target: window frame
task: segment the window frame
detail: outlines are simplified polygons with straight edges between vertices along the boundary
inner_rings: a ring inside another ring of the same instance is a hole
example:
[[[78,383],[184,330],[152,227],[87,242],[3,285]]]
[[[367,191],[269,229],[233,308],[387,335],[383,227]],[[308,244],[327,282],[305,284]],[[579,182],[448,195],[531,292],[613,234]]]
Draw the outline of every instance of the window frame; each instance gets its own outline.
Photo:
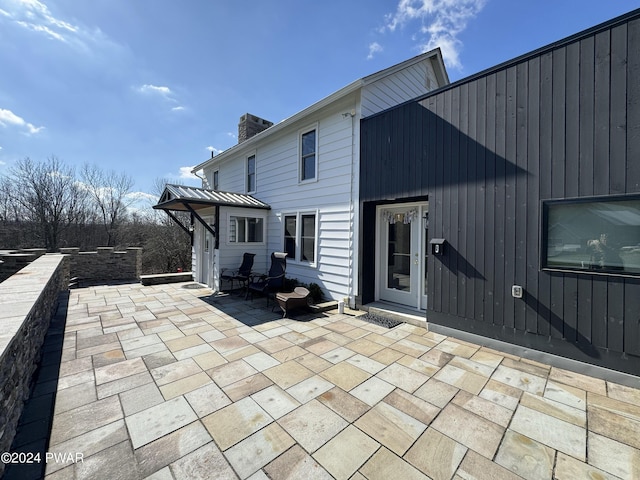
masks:
[[[266,242],[266,215],[254,214],[242,215],[244,214],[233,212],[229,212],[227,216],[227,223],[226,244],[230,246],[239,245],[264,245]],[[232,223],[232,218],[241,218],[245,219],[245,241],[231,241]],[[247,241],[249,230],[247,221],[252,219],[257,220],[261,220],[262,224],[262,240],[253,242]]]
[[[218,191],[219,189],[219,170],[214,170],[212,174],[212,187],[214,191]]]
[[[256,193],[257,189],[257,157],[255,152],[252,153],[245,156],[245,190],[247,194],[251,194]],[[251,174],[249,170],[249,163],[252,158],[253,160],[253,173]],[[253,177],[253,189],[251,189],[250,180],[250,175],[254,176]]]
[[[318,124],[316,123],[298,131],[298,152],[297,156],[298,160],[298,182],[301,184],[317,182],[318,181],[319,167],[319,131]],[[303,155],[303,137],[312,132],[314,132],[315,136],[314,152],[313,153],[315,159],[314,164],[314,173],[313,177],[303,178],[304,174],[304,162],[305,158]]]
[[[281,216],[282,222],[282,241],[283,251],[288,252],[286,245],[287,238],[291,238],[286,235],[286,221],[287,217],[293,217],[295,220],[295,233],[293,238],[294,242],[294,257],[287,256],[287,261],[298,265],[303,265],[316,268],[318,260],[318,244],[319,210],[302,210],[300,211],[292,211],[282,212]],[[303,238],[311,238],[308,235],[303,237],[303,217],[313,216],[314,220],[313,243],[313,261],[303,259]]]
[[[540,271],[576,273],[590,275],[626,277],[631,277],[635,278],[640,277],[640,265],[638,271],[620,270],[613,268],[599,268],[595,269],[591,263],[585,266],[554,264],[549,262],[550,236],[549,231],[550,211],[555,206],[564,206],[592,204],[603,204],[619,202],[640,202],[640,194],[632,194],[628,195],[616,195],[596,196],[556,199],[541,200],[540,231]],[[591,236],[595,238],[597,231]],[[584,248],[589,249],[588,244]],[[638,244],[640,246],[640,236]]]

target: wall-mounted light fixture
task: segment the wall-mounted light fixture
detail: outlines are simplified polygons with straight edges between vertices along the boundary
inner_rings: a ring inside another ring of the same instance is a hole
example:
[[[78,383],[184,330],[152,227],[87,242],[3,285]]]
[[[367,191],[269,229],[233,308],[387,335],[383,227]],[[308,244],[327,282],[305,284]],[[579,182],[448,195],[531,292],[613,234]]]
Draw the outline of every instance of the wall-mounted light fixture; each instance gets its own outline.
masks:
[[[446,241],[444,238],[434,238],[430,241],[431,249],[431,253],[434,255],[443,255]]]
[[[423,229],[428,230],[429,226],[429,219],[428,212],[425,212],[422,218]]]

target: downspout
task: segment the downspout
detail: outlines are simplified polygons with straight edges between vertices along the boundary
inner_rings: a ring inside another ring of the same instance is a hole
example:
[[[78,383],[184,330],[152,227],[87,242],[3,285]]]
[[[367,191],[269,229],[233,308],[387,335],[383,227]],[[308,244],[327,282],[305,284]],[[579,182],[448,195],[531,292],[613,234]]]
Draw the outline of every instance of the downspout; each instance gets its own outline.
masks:
[[[194,175],[199,178],[202,182],[202,188],[210,189],[209,184],[209,183],[206,177],[207,176],[200,176],[196,171],[192,171],[193,175]]]
[[[352,258],[350,259],[348,271],[349,273],[349,283],[348,296],[349,296],[347,304],[350,308],[355,308],[355,302],[356,294],[354,291],[353,262],[358,260],[355,254],[355,248],[356,244],[358,227],[355,222],[356,218],[356,208],[354,205],[354,180],[355,176],[358,172],[356,171],[357,165],[355,155],[356,151],[355,142],[356,141],[355,128],[356,120],[359,116],[354,108],[351,117],[352,136],[351,149],[351,164],[350,187],[350,207],[352,218],[352,223],[351,228],[352,232],[351,237],[351,246]]]

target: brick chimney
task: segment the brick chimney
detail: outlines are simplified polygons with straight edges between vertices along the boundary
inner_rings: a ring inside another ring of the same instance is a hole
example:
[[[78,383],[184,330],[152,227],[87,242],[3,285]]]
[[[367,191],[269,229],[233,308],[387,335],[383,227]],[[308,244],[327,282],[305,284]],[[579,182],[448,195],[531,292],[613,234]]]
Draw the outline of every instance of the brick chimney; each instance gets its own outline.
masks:
[[[255,135],[272,126],[274,123],[251,114],[247,113],[240,117],[240,120],[238,126],[238,143],[241,143]]]

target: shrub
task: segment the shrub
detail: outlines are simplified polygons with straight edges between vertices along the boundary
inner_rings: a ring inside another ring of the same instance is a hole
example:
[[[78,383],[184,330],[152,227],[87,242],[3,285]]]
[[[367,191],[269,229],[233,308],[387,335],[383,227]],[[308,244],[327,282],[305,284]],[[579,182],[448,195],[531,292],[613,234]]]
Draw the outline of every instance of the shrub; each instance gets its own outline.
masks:
[[[311,283],[308,287],[311,296],[315,304],[322,302],[323,297],[322,291],[319,285],[315,283]]]

